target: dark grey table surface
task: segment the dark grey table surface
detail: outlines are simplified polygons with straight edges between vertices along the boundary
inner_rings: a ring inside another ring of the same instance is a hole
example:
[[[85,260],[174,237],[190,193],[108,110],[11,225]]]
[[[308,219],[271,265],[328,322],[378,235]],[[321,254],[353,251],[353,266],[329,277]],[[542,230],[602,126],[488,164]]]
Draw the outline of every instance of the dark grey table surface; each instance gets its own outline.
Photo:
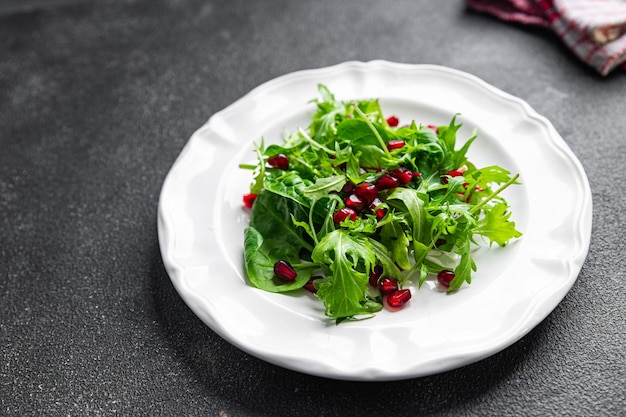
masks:
[[[17,416],[37,415],[342,416],[461,416],[626,415],[626,244],[626,74],[620,71],[603,79],[579,62],[548,32],[507,24],[467,10],[463,2],[346,0],[286,1],[115,0],[93,1],[38,1],[30,8],[19,2],[0,2],[0,19],[0,415]],[[590,252],[575,285],[558,307],[519,342],[480,362],[440,374],[406,381],[361,383],[328,380],[278,368],[238,350],[207,328],[178,296],[162,264],[156,229],[157,204],[162,182],[190,135],[212,115],[266,80],[300,69],[322,67],[348,60],[373,60],[440,64],[468,72],[524,100],[552,122],[587,170],[595,205]]]

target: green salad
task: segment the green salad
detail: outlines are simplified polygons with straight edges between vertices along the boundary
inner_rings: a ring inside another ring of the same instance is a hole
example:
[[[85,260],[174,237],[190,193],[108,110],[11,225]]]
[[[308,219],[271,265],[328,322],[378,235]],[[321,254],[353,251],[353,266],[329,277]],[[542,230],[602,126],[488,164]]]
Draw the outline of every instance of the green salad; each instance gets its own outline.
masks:
[[[476,134],[459,146],[456,135],[460,128],[455,115],[447,126],[421,125],[412,120],[402,124],[396,116],[384,116],[377,99],[341,102],[323,85],[318,86],[320,98],[313,100],[317,108],[308,128],[285,134],[282,144],[265,146],[263,141],[255,146],[258,164],[239,166],[253,171],[249,192],[243,196],[244,205],[250,210],[250,223],[244,234],[244,260],[249,283],[255,287],[272,292],[310,291],[323,303],[326,315],[337,322],[367,318],[384,308],[395,311],[407,304],[413,294],[405,285],[411,279],[419,288],[428,279],[436,280],[451,293],[466,283],[470,284],[476,265],[471,255],[479,237],[489,243],[503,246],[521,235],[511,218],[508,204],[500,193],[512,184],[518,184],[518,177],[500,166],[476,167],[466,156]]]

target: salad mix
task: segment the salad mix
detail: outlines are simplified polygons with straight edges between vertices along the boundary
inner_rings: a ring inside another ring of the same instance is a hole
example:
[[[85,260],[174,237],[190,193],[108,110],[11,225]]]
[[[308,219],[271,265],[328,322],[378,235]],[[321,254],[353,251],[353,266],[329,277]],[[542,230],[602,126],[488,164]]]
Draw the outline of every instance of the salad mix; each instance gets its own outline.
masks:
[[[308,128],[285,134],[283,143],[266,146],[263,141],[256,146],[257,164],[239,166],[253,171],[253,180],[243,200],[250,213],[250,223],[244,232],[244,257],[247,276],[251,285],[270,292],[287,292],[306,288],[323,302],[326,315],[338,322],[366,318],[385,308],[392,310],[402,308],[411,298],[411,290],[403,287],[407,280],[413,280],[419,288],[427,279],[435,279],[451,293],[466,283],[470,284],[476,265],[471,255],[479,237],[492,244],[503,246],[521,235],[511,218],[510,207],[500,193],[512,184],[518,184],[518,177],[499,166],[476,167],[466,156],[476,134],[459,146],[456,135],[460,127],[455,116],[444,126],[423,125],[412,121],[402,125],[396,116],[385,117],[377,99],[341,102],[323,85],[318,86],[320,98],[313,100],[317,108]]]

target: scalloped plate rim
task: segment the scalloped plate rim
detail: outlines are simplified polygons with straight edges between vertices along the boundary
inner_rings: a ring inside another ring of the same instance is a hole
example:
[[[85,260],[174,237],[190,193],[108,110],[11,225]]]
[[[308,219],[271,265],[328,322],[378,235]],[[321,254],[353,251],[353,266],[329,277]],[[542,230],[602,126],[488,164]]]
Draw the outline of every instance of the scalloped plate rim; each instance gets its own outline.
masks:
[[[200,319],[219,335],[242,350],[276,365],[301,372],[331,378],[349,380],[393,380],[413,378],[445,371],[475,362],[500,351],[518,340],[545,318],[560,302],[574,284],[588,251],[591,229],[591,217],[592,205],[589,184],[581,164],[548,120],[534,111],[526,102],[503,91],[470,74],[452,68],[428,64],[405,64],[376,60],[367,62],[350,61],[328,67],[302,70],[283,75],[259,85],[224,109],[216,113],[194,133],[173,165],[164,182],[159,200],[158,215],[158,233],[163,262],[174,286],[182,298]],[[569,254],[567,265],[570,274],[557,288],[553,288],[551,293],[535,297],[531,300],[535,305],[525,312],[530,316],[523,322],[523,328],[517,328],[501,338],[489,340],[478,348],[462,349],[455,354],[410,366],[406,370],[387,372],[377,363],[351,368],[329,365],[318,357],[289,353],[271,352],[249,343],[235,331],[221,322],[215,306],[207,302],[207,294],[199,294],[190,286],[186,276],[191,268],[176,257],[177,237],[174,222],[177,214],[172,210],[171,190],[180,173],[184,173],[188,161],[196,142],[201,142],[208,131],[214,130],[214,126],[225,117],[235,114],[257,97],[269,91],[280,90],[286,84],[301,79],[322,78],[358,70],[367,79],[369,71],[377,70],[420,73],[425,72],[435,73],[445,77],[458,77],[503,102],[514,103],[522,112],[521,118],[531,120],[540,125],[548,141],[547,146],[554,146],[580,180],[580,225],[576,232],[581,242],[576,253]]]

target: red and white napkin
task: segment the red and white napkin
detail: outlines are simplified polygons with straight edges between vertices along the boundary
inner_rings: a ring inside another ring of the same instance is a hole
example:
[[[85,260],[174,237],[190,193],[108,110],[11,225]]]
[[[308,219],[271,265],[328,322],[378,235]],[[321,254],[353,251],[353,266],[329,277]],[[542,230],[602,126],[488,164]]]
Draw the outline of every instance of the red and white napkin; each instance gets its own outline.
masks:
[[[618,67],[626,68],[626,0],[467,0],[468,6],[475,10],[491,14],[503,20],[546,27],[554,31],[571,50],[582,60],[595,69],[602,75],[606,75]]]

